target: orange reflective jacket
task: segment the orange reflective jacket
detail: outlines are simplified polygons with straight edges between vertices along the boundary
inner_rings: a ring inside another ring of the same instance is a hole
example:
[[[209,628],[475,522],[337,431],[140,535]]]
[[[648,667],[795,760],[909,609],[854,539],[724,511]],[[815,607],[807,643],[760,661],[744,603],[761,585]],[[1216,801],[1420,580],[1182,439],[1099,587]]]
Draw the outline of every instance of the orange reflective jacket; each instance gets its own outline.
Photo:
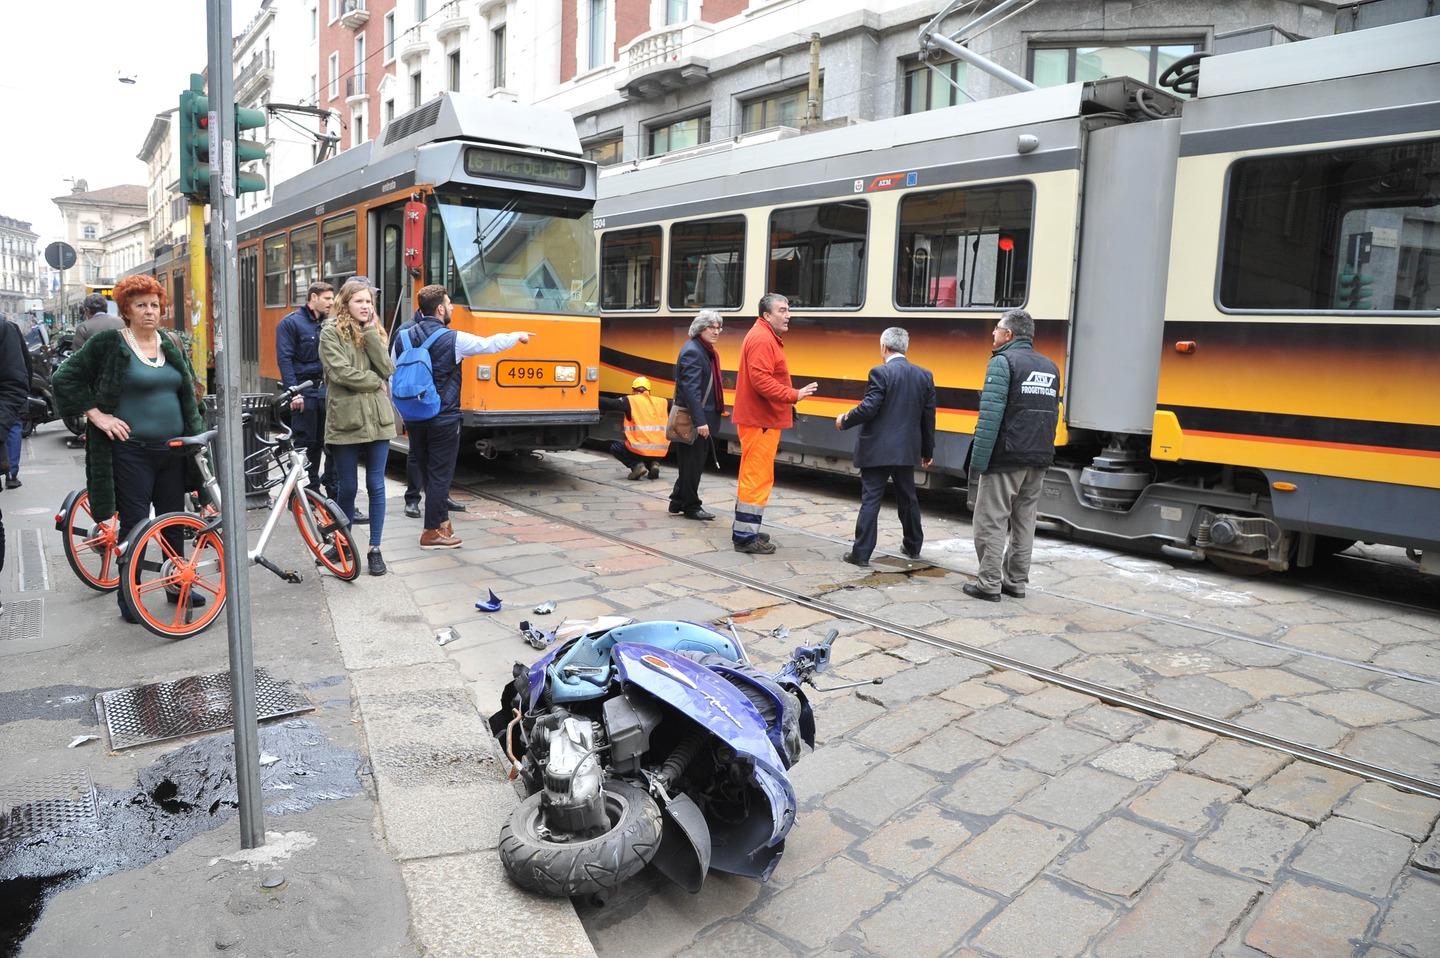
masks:
[[[669,444],[665,437],[668,410],[666,400],[641,393],[635,393],[627,397],[630,413],[624,420],[624,438],[626,447],[636,454],[649,458],[664,458],[668,452]]]

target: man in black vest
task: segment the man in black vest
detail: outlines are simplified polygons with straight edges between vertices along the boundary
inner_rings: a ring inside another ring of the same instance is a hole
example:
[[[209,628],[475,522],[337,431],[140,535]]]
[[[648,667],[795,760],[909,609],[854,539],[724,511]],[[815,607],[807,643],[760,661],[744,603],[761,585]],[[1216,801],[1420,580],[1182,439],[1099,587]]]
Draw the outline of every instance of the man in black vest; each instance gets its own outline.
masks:
[[[862,497],[852,549],[841,558],[857,566],[867,566],[877,540],[877,518],[887,482],[893,480],[903,534],[902,547],[907,557],[918,557],[924,539],[914,480],[915,467],[928,467],[933,460],[936,416],[936,394],[931,372],[907,361],[909,334],[903,327],[886,328],[880,338],[882,363],[871,369],[861,405],[836,417],[836,429],[843,430],[862,424],[854,456],[854,465],[861,471]]]
[[[1053,460],[1058,414],[1059,370],[1053,361],[1033,350],[1034,321],[1025,310],[1015,309],[1004,314],[993,332],[994,347],[980,399],[980,410],[971,453],[971,469],[980,476],[973,521],[973,534],[980,569],[978,583],[965,583],[963,593],[987,601],[1000,601],[1001,594],[1024,599],[1028,579],[1038,506],[1045,473]]]
[[[485,337],[448,329],[451,317],[451,302],[444,285],[427,285],[420,290],[417,297],[422,316],[392,341],[392,352],[397,358],[409,344],[419,345],[438,330],[444,330],[430,346],[432,376],[440,399],[440,411],[430,419],[405,423],[410,448],[419,467],[424,488],[424,528],[420,540],[421,549],[452,549],[460,547],[463,541],[454,535],[447,505],[458,453],[462,415],[460,409],[462,359],[478,354],[503,352],[519,343],[528,343],[535,333],[514,332]]]

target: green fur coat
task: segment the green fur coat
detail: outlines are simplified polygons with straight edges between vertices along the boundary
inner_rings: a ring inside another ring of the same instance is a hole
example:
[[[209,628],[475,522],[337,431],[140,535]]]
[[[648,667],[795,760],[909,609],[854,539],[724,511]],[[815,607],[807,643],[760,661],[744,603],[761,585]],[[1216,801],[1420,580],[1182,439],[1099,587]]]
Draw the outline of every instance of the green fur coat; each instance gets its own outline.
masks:
[[[59,413],[63,416],[82,415],[92,407],[111,415],[118,407],[132,353],[118,329],[94,333],[53,375],[53,387]],[[87,425],[86,476],[92,514],[97,518],[108,518],[116,513],[112,459],[112,440],[94,425]],[[172,336],[161,334],[160,343],[165,360],[181,372],[182,381],[178,394],[186,434],[197,434],[205,428],[195,393],[195,380],[188,360]],[[187,488],[199,488],[200,476],[192,460],[187,460]]]

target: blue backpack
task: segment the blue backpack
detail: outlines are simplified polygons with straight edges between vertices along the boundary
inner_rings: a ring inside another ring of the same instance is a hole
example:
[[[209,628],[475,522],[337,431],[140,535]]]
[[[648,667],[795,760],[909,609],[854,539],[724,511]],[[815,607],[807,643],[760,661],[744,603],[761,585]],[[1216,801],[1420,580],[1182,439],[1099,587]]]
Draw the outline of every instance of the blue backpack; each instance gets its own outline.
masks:
[[[436,330],[418,346],[414,342],[415,326],[401,331],[404,348],[398,357],[391,379],[391,396],[397,410],[406,422],[422,422],[435,417],[441,410],[441,399],[434,381],[430,346],[447,330],[443,327]]]

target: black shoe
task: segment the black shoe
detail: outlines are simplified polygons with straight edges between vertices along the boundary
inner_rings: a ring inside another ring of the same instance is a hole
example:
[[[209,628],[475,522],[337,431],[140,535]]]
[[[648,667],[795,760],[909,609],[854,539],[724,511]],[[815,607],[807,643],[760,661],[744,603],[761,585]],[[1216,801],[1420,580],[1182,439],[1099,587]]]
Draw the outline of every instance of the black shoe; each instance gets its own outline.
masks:
[[[647,471],[646,466],[642,463],[638,463],[630,468],[627,479],[632,481],[641,479],[646,475]]]
[[[447,497],[446,502],[446,509],[450,512],[467,512],[468,510],[466,505]]]
[[[1026,592],[1024,588],[1002,583],[1001,592],[1003,595],[1019,599],[1025,598]]]
[[[658,465],[652,462],[648,464],[648,479],[653,480],[657,480],[660,476],[660,471]]]
[[[128,624],[140,624],[140,620],[126,609],[122,608],[120,610],[120,616],[123,621]]]
[[[870,564],[868,559],[861,559],[856,557],[852,551],[846,553],[841,556],[842,561],[856,566],[868,568]]]
[[[702,508],[683,513],[684,517],[691,520],[708,521],[716,519],[715,515]]]
[[[919,560],[921,553],[919,549],[913,551],[904,549],[901,549],[906,557],[911,560]]]
[[[674,515],[679,515],[685,512],[682,508],[675,506],[672,502],[668,507],[669,514]]]
[[[187,605],[191,608],[201,608],[208,604],[205,597],[192,590],[189,596]],[[170,593],[167,591],[166,599],[169,604],[176,605],[179,603],[179,598],[178,593]]]
[[[404,513],[406,517],[414,519],[420,518],[421,514],[420,504],[416,503],[406,502],[404,508]]]
[[[6,488],[11,489],[20,488],[23,484],[21,480],[18,477],[12,476],[6,478]]]
[[[761,555],[773,554],[777,548],[773,543],[757,538],[745,543],[732,543],[735,551],[746,554]]]
[[[978,599],[991,602],[999,602],[1001,598],[1000,594],[987,592],[981,589],[978,585],[971,583],[965,583],[962,587],[962,593]]]
[[[370,520],[368,514],[362,512],[356,511],[352,520],[351,521],[351,526],[360,525],[364,525],[368,524]]]
[[[325,560],[333,565],[338,565],[341,561],[338,549],[334,544],[323,550],[323,555]],[[318,565],[320,560],[316,560]]]
[[[767,543],[771,542],[771,537],[769,533],[761,531],[756,533],[757,539],[762,542]]]
[[[370,575],[375,576],[384,576],[388,570],[379,548],[371,548],[368,553],[368,570]]]

